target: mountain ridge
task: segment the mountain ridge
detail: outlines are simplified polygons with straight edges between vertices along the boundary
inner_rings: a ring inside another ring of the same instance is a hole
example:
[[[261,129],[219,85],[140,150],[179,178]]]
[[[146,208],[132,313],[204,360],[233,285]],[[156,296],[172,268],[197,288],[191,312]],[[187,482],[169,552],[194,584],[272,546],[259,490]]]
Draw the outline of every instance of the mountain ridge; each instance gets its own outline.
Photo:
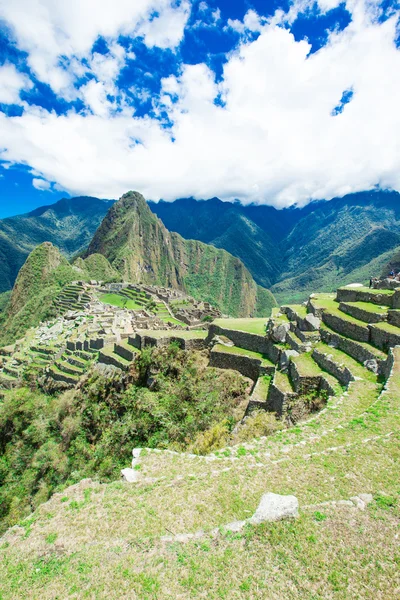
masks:
[[[158,217],[152,211],[142,195],[136,192],[130,192],[123,195],[119,201],[112,206],[96,232],[87,250],[82,256],[87,257],[94,253],[103,254],[125,280],[165,286],[184,290],[198,299],[217,305],[222,311],[233,316],[250,316],[268,314],[276,302],[269,291],[257,285],[241,261],[225,250],[194,240],[187,240],[177,233],[169,231]]]
[[[101,200],[86,195],[74,198],[63,198],[54,204],[40,207],[28,213],[5,218],[0,220],[0,293],[8,290],[13,287],[19,271],[31,251],[37,246],[47,241],[56,245],[67,258],[71,258],[75,254],[86,248],[94,232],[114,200]]]

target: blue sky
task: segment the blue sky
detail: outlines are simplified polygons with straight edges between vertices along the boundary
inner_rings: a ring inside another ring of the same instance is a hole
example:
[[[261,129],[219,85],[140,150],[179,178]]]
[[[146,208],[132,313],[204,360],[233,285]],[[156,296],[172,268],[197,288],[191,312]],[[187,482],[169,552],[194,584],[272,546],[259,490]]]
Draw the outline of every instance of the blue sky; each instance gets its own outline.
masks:
[[[392,2],[319,0],[275,1],[200,0],[121,0],[117,3],[106,0],[37,0],[0,0],[0,217],[21,213],[68,195],[92,195],[114,199],[129,189],[139,189],[148,199],[172,199],[185,196],[210,197],[283,206],[303,205],[310,201],[378,187],[400,190],[400,56],[398,48],[399,7]]]

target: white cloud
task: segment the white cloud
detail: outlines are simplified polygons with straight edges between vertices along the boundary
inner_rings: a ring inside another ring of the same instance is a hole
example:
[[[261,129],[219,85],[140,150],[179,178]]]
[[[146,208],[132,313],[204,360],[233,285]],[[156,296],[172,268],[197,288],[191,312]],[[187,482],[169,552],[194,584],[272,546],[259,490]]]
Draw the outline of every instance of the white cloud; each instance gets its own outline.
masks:
[[[166,110],[173,125],[171,129],[164,128],[156,118],[132,116],[132,108],[115,112],[106,95],[125,58],[112,50],[104,68],[91,58],[92,68],[98,78],[80,90],[92,112],[85,114],[70,113],[60,116],[36,107],[27,107],[22,116],[10,118],[0,113],[0,160],[27,164],[46,181],[53,181],[72,194],[88,194],[103,197],[117,197],[129,189],[137,189],[150,199],[171,199],[192,195],[199,198],[218,196],[224,199],[240,198],[244,202],[270,203],[280,207],[372,188],[375,184],[400,190],[400,51],[395,47],[396,19],[380,23],[371,20],[371,11],[358,3],[352,9],[354,20],[344,31],[331,34],[327,45],[311,55],[308,42],[297,42],[287,29],[260,21],[255,13],[247,17],[245,28],[261,28],[257,41],[243,41],[238,50],[230,55],[220,83],[216,83],[214,74],[205,64],[184,66],[181,75],[164,79],[161,100],[153,99],[156,111]],[[354,89],[354,96],[339,115],[332,116],[332,109],[339,103],[344,90]],[[222,98],[223,107],[214,101]]]
[[[111,41],[115,41],[119,35],[144,36],[145,43],[152,47],[173,48],[181,41],[190,10],[189,0],[183,0],[179,6],[172,0],[118,0],[114,2],[106,0],[31,0],[0,0],[0,17],[9,27],[20,49],[28,53],[28,63],[38,79],[49,84],[57,94],[69,92],[73,96],[73,85],[75,74],[69,61],[77,66],[76,58],[81,59],[88,57],[97,38],[102,36]],[[159,15],[153,18],[155,12]]]
[[[48,181],[41,179],[37,178],[33,178],[32,183],[33,187],[34,187],[39,190],[44,191],[49,191],[51,187],[50,183]]]
[[[21,104],[20,93],[23,90],[31,89],[33,84],[27,76],[17,71],[14,65],[6,63],[0,67],[0,103],[9,104]]]

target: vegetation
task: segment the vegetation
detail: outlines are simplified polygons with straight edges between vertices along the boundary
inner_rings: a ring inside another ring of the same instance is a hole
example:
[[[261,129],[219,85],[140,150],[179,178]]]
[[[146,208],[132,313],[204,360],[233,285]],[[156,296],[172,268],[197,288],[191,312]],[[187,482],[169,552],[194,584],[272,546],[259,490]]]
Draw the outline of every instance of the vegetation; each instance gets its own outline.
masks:
[[[19,271],[30,253],[35,247],[45,242],[52,242],[68,258],[83,250],[87,246],[95,231],[111,205],[113,201],[106,201],[88,197],[78,197],[69,199],[65,198],[52,205],[39,208],[27,214],[15,216],[0,220],[0,292],[9,290],[13,287]]]
[[[106,294],[102,294],[99,298],[100,301],[106,304],[109,304],[113,306],[134,310],[138,310],[143,308],[143,305],[139,305],[133,300],[127,297],[114,293],[108,293]]]
[[[266,318],[252,318],[250,319],[218,319],[214,320],[215,324],[223,328],[241,331],[260,335],[265,336]]]
[[[188,448],[196,452],[207,452],[212,447],[221,447],[235,424],[243,415],[246,399],[246,382],[238,373],[206,368],[207,362],[199,354],[184,352],[172,343],[168,348],[143,350],[131,379],[122,386],[118,378],[105,378],[96,371],[91,372],[86,382],[80,390],[69,391],[58,397],[46,396],[35,390],[24,388],[4,393],[0,408],[0,517],[3,529],[13,524],[38,506],[53,493],[88,476],[107,482],[120,477],[120,469],[130,465],[132,447],[143,446],[181,450]],[[204,439],[211,432],[214,442]],[[151,392],[146,386],[149,382],[151,376]]]
[[[95,253],[103,254],[126,281],[137,281],[138,273],[142,282],[182,289],[199,300],[207,301],[221,309],[224,313],[234,316],[242,316],[269,315],[276,304],[275,299],[269,291],[257,285],[241,261],[227,252],[194,240],[186,240],[176,233],[170,233],[156,216],[150,210],[143,196],[135,192],[128,192],[110,210],[95,234],[85,256]]]
[[[170,230],[178,232],[187,239],[197,239],[224,249],[241,259],[259,284],[271,289],[280,304],[302,302],[316,289],[329,292],[341,285],[358,281],[366,284],[371,277],[389,273],[391,269],[400,270],[400,232],[399,195],[395,192],[376,191],[353,194],[326,202],[316,202],[303,209],[276,210],[267,206],[244,206],[222,202],[215,199],[200,203],[190,198],[170,203],[163,202],[150,205]]]

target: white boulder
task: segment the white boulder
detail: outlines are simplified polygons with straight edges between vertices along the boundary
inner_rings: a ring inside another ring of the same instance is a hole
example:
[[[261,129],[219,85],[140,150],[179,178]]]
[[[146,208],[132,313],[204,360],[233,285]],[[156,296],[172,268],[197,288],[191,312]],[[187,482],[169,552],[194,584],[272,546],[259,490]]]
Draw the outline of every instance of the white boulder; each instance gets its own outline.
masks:
[[[252,524],[259,524],[268,521],[275,521],[290,518],[294,518],[298,516],[299,503],[296,497],[292,495],[282,495],[271,493],[267,493],[262,496],[259,506],[256,511],[249,521]]]

